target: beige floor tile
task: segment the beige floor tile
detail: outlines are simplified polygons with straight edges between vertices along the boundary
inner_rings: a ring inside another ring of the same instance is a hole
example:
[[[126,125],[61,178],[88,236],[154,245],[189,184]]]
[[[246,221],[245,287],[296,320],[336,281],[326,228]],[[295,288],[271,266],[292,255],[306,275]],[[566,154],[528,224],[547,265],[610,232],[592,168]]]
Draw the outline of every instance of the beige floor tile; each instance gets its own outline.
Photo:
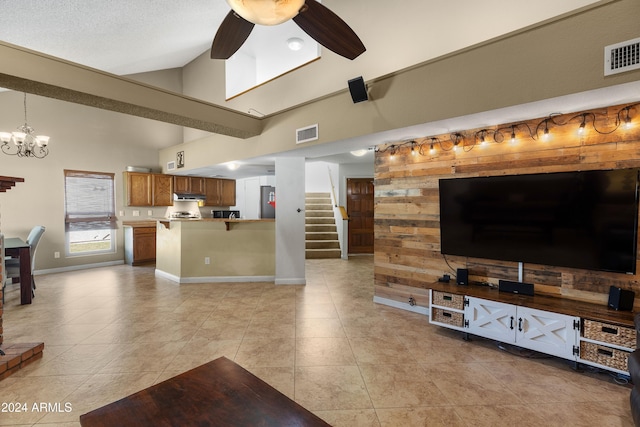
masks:
[[[397,365],[365,365],[360,367],[367,389],[375,408],[398,408],[440,406],[450,405],[449,401],[433,382],[429,378],[419,365],[401,364]]]
[[[295,358],[295,338],[247,338],[242,341],[234,361],[245,368],[254,367],[293,367]]]
[[[296,320],[296,338],[341,338],[346,337],[342,323],[339,319],[335,318],[329,319],[303,319],[305,318]]]
[[[473,424],[467,424],[459,417],[454,408],[450,407],[429,407],[427,408],[418,407],[407,409],[380,409],[376,410],[380,423],[380,427],[422,427],[426,426],[431,427],[463,427]],[[508,424],[498,423],[493,426],[504,426]]]
[[[334,427],[381,427],[375,410],[371,409],[362,409],[360,410],[346,410],[324,411],[314,411],[315,414]]]
[[[373,407],[360,373],[357,366],[322,366],[320,367],[298,367],[295,371],[295,400],[304,407],[312,411],[331,410],[369,409]]]
[[[364,337],[349,338],[355,356],[358,364],[390,365],[395,364],[414,364],[416,361],[401,341],[395,337],[382,337],[366,336]]]
[[[349,342],[346,338],[300,338],[296,340],[296,366],[314,366],[337,365],[356,365],[356,360]]]
[[[461,333],[428,324],[428,317],[373,303],[373,263],[371,257],[355,257],[348,260],[307,260],[307,286],[276,286],[271,283],[177,284],[155,276],[153,266],[132,267],[125,265],[38,276],[38,296],[30,306],[20,306],[18,292],[8,293],[3,323],[5,342],[46,342],[43,357],[0,383],[0,401],[18,400],[72,403],[72,413],[0,414],[0,425],[57,425],[78,427],[78,416],[224,355],[233,360],[336,427],[386,427],[487,425],[598,426],[633,426],[628,402],[630,387],[615,384],[609,375],[591,371],[575,372],[569,362],[511,348],[503,352],[494,341],[476,338],[464,342]]]

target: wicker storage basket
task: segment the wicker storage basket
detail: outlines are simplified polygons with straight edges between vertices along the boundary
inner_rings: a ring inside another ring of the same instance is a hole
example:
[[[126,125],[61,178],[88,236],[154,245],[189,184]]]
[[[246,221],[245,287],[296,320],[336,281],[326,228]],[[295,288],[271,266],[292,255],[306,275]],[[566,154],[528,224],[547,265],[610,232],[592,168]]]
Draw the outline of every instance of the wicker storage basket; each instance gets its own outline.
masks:
[[[433,291],[433,300],[432,305],[434,305],[452,308],[462,310],[464,309],[464,296],[462,295],[455,294],[438,291]]]
[[[456,312],[433,307],[432,310],[432,321],[458,327],[463,327],[463,313]]]
[[[589,361],[605,366],[623,371],[628,372],[628,357],[630,353],[625,351],[612,348],[585,341],[581,341],[580,346],[580,358]]]
[[[583,337],[604,343],[608,343],[632,349],[636,349],[636,332],[634,328],[620,326],[584,319],[583,322]]]

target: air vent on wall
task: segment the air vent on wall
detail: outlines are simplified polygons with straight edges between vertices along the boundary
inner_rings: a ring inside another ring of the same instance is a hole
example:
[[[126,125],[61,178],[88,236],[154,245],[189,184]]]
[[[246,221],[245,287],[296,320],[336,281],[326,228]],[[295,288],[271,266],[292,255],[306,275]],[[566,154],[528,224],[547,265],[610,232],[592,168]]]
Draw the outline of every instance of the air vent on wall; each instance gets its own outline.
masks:
[[[318,139],[318,123],[304,128],[296,129],[296,144],[304,143]]]
[[[635,39],[611,45],[605,47],[605,73],[604,71],[605,76],[624,72],[636,69],[640,69],[640,38]]]
[[[176,165],[175,161],[171,161],[167,162],[167,170],[169,171],[174,170],[176,169]]]

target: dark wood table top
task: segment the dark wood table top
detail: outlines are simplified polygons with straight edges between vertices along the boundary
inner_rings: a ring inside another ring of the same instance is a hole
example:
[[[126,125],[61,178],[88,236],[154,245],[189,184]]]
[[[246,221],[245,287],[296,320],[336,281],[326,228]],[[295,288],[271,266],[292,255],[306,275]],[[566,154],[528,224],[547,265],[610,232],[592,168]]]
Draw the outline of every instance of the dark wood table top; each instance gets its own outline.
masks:
[[[29,246],[25,241],[20,238],[17,238],[13,237],[11,238],[5,238],[4,241],[5,249],[15,249],[19,248],[30,247]]]
[[[285,426],[325,427],[330,425],[243,368],[226,358],[222,357],[105,406],[80,416],[80,422],[83,427],[124,426],[208,426],[287,427]]]
[[[433,282],[426,287],[438,291],[475,297],[552,312],[573,316],[586,318],[592,320],[617,324],[623,326],[634,327],[634,313],[630,311],[617,311],[610,308],[605,304],[598,304],[573,300],[556,296],[537,294],[532,296],[502,292],[495,288],[470,284],[462,286],[450,283]]]

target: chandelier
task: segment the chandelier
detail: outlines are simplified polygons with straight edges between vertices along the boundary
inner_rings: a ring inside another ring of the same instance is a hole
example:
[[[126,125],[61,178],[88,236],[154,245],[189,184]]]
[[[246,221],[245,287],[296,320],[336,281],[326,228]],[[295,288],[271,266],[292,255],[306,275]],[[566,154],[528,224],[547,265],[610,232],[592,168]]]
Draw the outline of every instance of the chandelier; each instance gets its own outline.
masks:
[[[0,148],[6,155],[16,155],[19,157],[27,157],[44,158],[49,152],[47,147],[49,142],[50,137],[43,135],[34,135],[35,129],[27,124],[27,114],[26,93],[24,93],[24,111],[25,121],[24,125],[17,127],[18,131],[10,132],[0,132],[0,140],[2,144]]]

